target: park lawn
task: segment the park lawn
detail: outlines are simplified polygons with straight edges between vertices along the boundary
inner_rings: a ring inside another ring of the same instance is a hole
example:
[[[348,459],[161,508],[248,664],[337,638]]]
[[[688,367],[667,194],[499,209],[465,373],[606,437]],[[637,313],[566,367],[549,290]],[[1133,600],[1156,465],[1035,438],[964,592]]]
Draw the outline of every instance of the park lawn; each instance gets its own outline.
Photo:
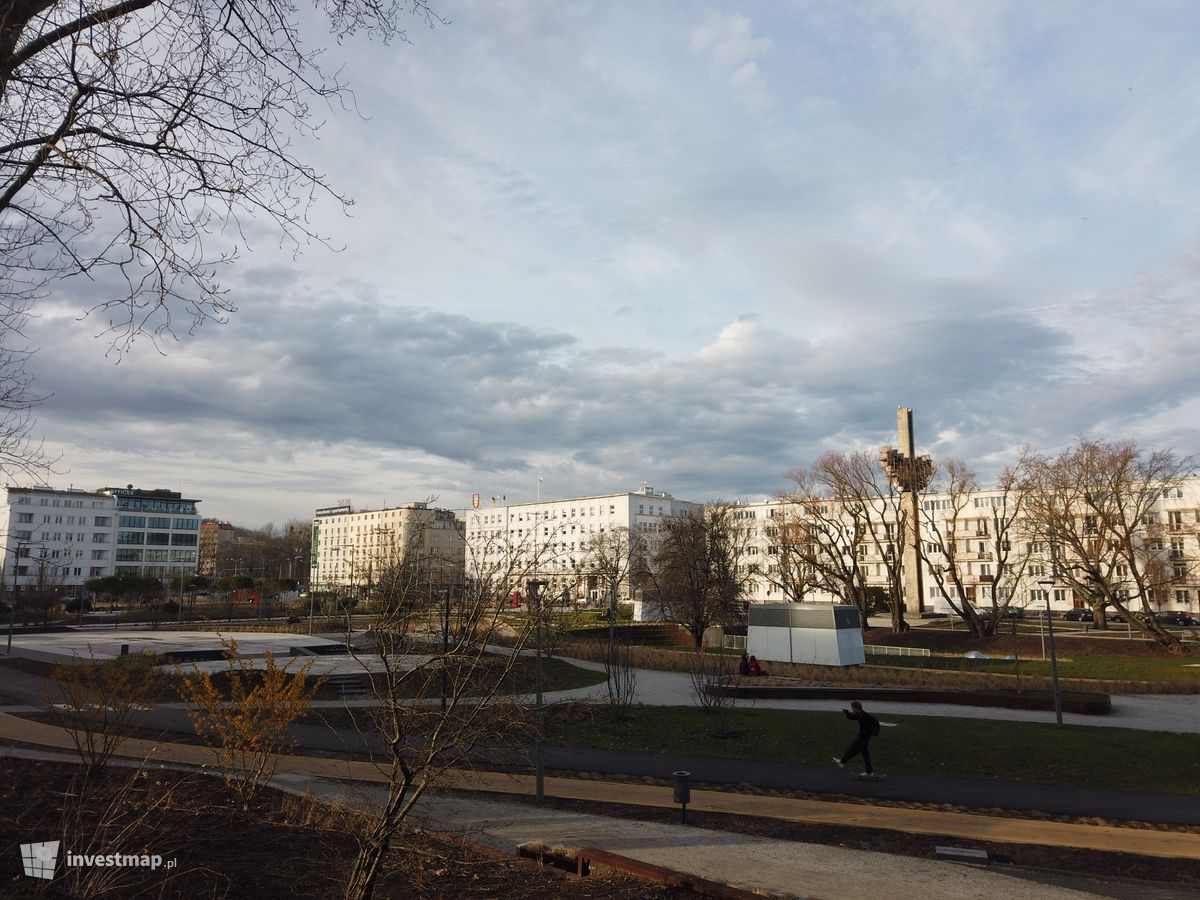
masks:
[[[1034,783],[1075,785],[1172,794],[1200,795],[1200,739],[1195,735],[1113,728],[941,717],[891,715],[877,708],[872,710],[886,724],[870,746],[876,769],[886,772],[967,777]],[[629,720],[618,720],[609,710],[597,711],[593,718],[560,727],[549,739],[566,746],[739,759],[827,767],[855,735],[857,727],[838,711],[825,712],[736,708],[728,712],[729,737],[716,738],[713,718],[696,707],[638,707]]]
[[[1079,678],[1130,681],[1175,681],[1200,683],[1200,657],[1191,654],[1180,657],[1142,657],[1076,656],[1059,659],[1059,675],[1063,678]],[[960,656],[902,657],[877,657],[872,657],[868,667],[897,667],[1016,674],[1016,663],[1010,660],[996,659],[972,659]],[[1022,658],[1020,662],[1020,674],[1050,675],[1050,661]]]

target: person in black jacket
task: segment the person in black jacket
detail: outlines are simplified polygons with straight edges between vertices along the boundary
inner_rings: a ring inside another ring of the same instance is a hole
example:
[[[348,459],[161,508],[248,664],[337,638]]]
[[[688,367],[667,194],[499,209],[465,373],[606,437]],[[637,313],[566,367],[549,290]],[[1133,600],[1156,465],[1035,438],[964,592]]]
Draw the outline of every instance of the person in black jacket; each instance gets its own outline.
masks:
[[[864,763],[864,775],[874,775],[869,749],[869,742],[872,736],[878,733],[878,720],[873,716],[865,711],[859,701],[855,700],[851,704],[851,709],[843,709],[843,713],[850,719],[858,722],[858,734],[840,758],[835,756],[834,761],[841,768],[847,761],[857,755],[861,755]]]

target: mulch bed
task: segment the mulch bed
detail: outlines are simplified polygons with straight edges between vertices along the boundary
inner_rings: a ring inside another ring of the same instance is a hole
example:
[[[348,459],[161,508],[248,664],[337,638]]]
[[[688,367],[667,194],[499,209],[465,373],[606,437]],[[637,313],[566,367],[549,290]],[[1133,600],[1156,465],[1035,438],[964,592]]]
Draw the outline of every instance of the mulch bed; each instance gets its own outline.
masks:
[[[357,849],[355,832],[363,822],[354,813],[332,813],[327,806],[268,791],[245,813],[217,778],[160,771],[137,774],[119,769],[90,783],[79,806],[75,805],[79,767],[61,763],[0,758],[0,837],[0,893],[7,897],[71,897],[103,887],[97,879],[109,878],[107,896],[203,898],[238,897],[340,897]],[[694,897],[693,893],[616,875],[577,879],[454,837],[409,829],[397,838],[385,862],[374,896],[383,898],[506,897],[532,898],[605,898],[609,900]],[[66,869],[66,851],[153,854],[178,862],[175,869],[121,868]],[[56,879],[50,882],[24,877],[17,844],[62,839]],[[106,827],[112,844],[88,850],[88,836]],[[102,819],[102,812],[117,797],[117,815]],[[94,880],[90,885],[71,881],[82,872]]]

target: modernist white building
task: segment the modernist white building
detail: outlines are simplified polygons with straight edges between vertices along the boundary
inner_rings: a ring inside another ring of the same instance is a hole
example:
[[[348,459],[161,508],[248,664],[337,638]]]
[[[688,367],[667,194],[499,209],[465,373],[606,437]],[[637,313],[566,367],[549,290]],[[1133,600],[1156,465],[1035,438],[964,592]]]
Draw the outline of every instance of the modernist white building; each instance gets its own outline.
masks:
[[[939,584],[946,584],[951,597],[955,595],[945,564],[945,548],[953,541],[958,573],[967,600],[981,607],[990,606],[998,570],[998,553],[1006,551],[1009,577],[998,598],[1020,608],[1043,609],[1048,599],[1051,610],[1061,612],[1085,604],[1061,579],[1055,580],[1047,549],[1029,534],[1023,518],[1017,516],[1008,535],[996,536],[992,509],[1005,501],[999,490],[980,490],[960,498],[955,531],[949,533],[946,521],[953,503],[947,494],[928,493],[921,495],[921,536],[925,553],[921,563],[924,588],[924,610],[937,613],[952,612]],[[1147,551],[1157,555],[1166,568],[1165,577],[1170,583],[1153,598],[1154,609],[1200,611],[1200,477],[1194,476],[1184,479],[1180,485],[1162,493],[1144,522]],[[749,602],[842,602],[826,591],[814,588],[801,598],[790,595],[780,571],[785,564],[779,542],[779,525],[800,515],[796,505],[775,499],[740,505],[738,512],[750,537],[744,565],[750,569],[746,587]],[[857,564],[865,584],[889,590],[889,555],[900,551],[895,526],[883,519],[880,541],[864,541],[859,548]],[[1114,565],[1112,577],[1118,581],[1124,574],[1120,565]]]
[[[595,577],[587,576],[589,549],[599,536],[624,529],[641,538],[631,546],[640,546],[651,560],[658,549],[664,519],[702,508],[702,504],[681,500],[647,485],[637,492],[625,492],[486,507],[470,511],[466,517],[467,571],[476,577],[499,577],[513,590],[524,592],[524,582],[536,578],[550,582],[549,591],[557,595],[565,592],[575,598],[597,597],[601,589]],[[629,585],[625,583],[622,599],[629,599]]]
[[[415,553],[436,564],[445,577],[453,578],[463,573],[465,554],[463,524],[452,510],[432,508],[422,501],[403,506],[374,509],[354,509],[348,504],[316,510],[312,525],[312,537],[310,587],[315,590],[327,590],[352,586],[367,588],[376,581],[381,569]]]
[[[4,507],[0,508],[0,523],[4,536],[0,566],[6,589],[19,582],[23,588],[42,588],[68,594],[90,579],[117,574],[136,574],[165,578],[196,573],[199,520],[195,501],[169,490],[142,490],[130,486],[97,490],[7,487]]]

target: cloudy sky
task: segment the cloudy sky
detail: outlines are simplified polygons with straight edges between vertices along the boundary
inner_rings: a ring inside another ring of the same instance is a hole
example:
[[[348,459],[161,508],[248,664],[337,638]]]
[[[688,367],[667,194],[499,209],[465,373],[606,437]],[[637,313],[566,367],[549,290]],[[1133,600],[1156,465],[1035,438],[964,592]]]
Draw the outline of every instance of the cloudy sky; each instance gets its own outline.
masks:
[[[365,508],[436,496],[444,507],[467,507],[474,492],[517,500],[560,496],[636,489],[644,482],[689,499],[766,497],[825,450],[894,443],[895,407],[914,407],[919,451],[967,460],[987,477],[1026,443],[1049,452],[1083,434],[1190,452],[1197,448],[1200,257],[1200,53],[1200,6],[1193,2],[865,2],[675,3],[443,0],[447,27],[411,29],[412,45],[379,46],[355,39],[329,52],[355,90],[358,112],[331,118],[307,156],[356,202],[349,218],[327,203],[313,217],[341,251],[312,247],[295,259],[269,233],[255,234],[225,279],[238,310],[227,325],[182,332],[158,350],[143,340],[117,364],[94,320],[78,318],[99,285],[67,284],[32,327],[37,385],[54,394],[39,410],[39,429],[63,457],[55,485],[169,487],[201,499],[204,514],[251,526],[303,517],[344,497]]]

